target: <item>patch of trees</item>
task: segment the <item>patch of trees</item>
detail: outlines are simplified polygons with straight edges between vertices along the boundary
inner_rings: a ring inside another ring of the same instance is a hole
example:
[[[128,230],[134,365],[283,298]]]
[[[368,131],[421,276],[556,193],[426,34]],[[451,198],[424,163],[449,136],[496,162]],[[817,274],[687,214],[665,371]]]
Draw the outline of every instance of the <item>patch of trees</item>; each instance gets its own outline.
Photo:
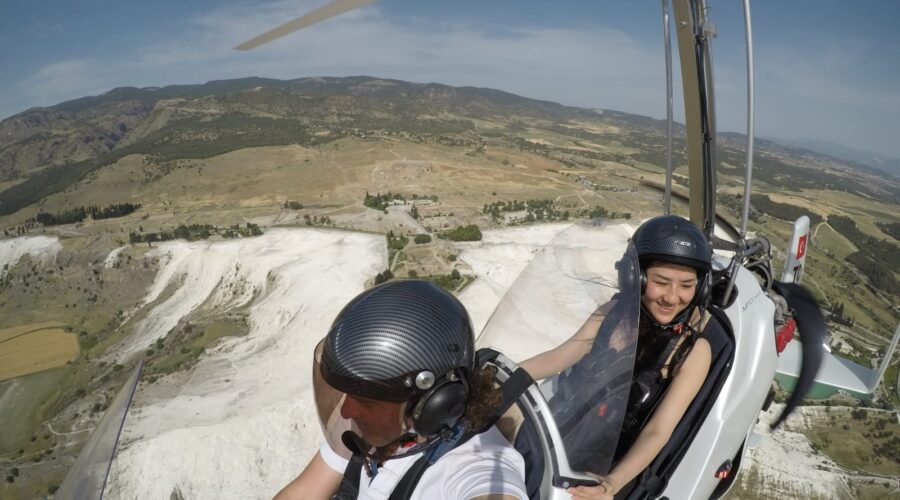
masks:
[[[461,275],[458,270],[454,269],[448,274],[436,275],[429,275],[421,278],[430,281],[440,286],[448,291],[453,292],[459,288],[466,280],[467,278]]]
[[[855,323],[855,321],[851,316],[845,315],[844,308],[845,307],[843,303],[837,303],[830,309],[832,314],[830,318],[833,322],[841,324],[848,327],[852,327]]]
[[[389,192],[384,194],[378,193],[372,195],[366,191],[364,199],[364,205],[367,207],[382,211],[395,200],[403,200],[402,195],[396,194]]]
[[[414,238],[414,243],[419,244],[423,244],[430,243],[432,240],[431,236],[427,234],[417,234]]]
[[[374,279],[374,284],[377,285],[388,281],[394,277],[393,273],[389,269],[379,273],[378,273]]]
[[[499,201],[484,205],[482,212],[484,214],[489,214],[496,218],[500,218],[500,214],[509,212],[524,211],[526,208],[526,201],[513,200],[511,201]]]
[[[885,223],[876,222],[877,227],[890,236],[896,240],[900,240],[900,223],[895,222]]]
[[[295,201],[285,201],[283,205],[283,209],[299,210],[304,208],[303,204],[299,202]]]
[[[45,226],[51,226],[81,222],[88,216],[95,220],[105,219],[126,216],[141,207],[141,204],[123,203],[119,203],[100,207],[99,206],[79,207],[55,213],[50,213],[41,211],[35,216],[35,220],[39,223]]]
[[[408,239],[404,234],[396,235],[390,230],[386,236],[388,248],[395,251],[402,250],[408,243]]]
[[[325,226],[333,226],[334,224],[333,220],[328,216],[311,216],[308,214],[304,214],[304,223],[308,226],[314,226],[318,225]]]
[[[389,231],[386,236],[386,240],[388,248],[388,252],[389,262],[393,262],[394,256],[405,248],[409,241],[405,235],[396,235],[391,231]]]
[[[257,224],[247,223],[242,226],[238,224],[222,228],[215,226],[202,224],[180,225],[173,231],[145,232],[129,232],[129,241],[132,245],[145,242],[149,244],[176,239],[182,239],[193,241],[207,239],[214,234],[218,234],[227,239],[233,238],[257,236],[264,234],[262,230]]]
[[[382,194],[379,192],[373,195],[368,192],[365,193],[364,204],[367,207],[383,211],[391,204],[399,201],[406,205],[408,200],[416,201],[421,200],[428,200],[434,202],[438,201],[437,195],[427,195],[411,194],[407,199],[407,195],[389,192]]]
[[[479,241],[483,238],[479,226],[472,224],[471,225],[461,226],[455,228],[449,231],[444,232],[439,235],[440,238],[455,241]]]
[[[601,206],[596,206],[589,209],[583,209],[580,213],[580,215],[590,218],[623,219],[630,220],[632,214],[629,212],[620,212],[610,211]]]
[[[866,420],[868,417],[868,411],[864,408],[857,408],[851,411],[851,418],[858,421],[862,420]]]
[[[113,204],[102,207],[90,206],[88,210],[91,217],[96,220],[121,217],[125,216],[135,211],[141,207],[141,204],[122,203],[117,204]]]
[[[871,285],[895,296],[900,294],[900,284],[894,276],[895,270],[900,269],[900,253],[895,245],[886,240],[879,240],[864,233],[858,229],[855,222],[848,217],[832,215],[828,217],[829,225],[853,242],[860,250],[848,256],[847,261],[851,263],[868,278]]]
[[[719,206],[723,206],[734,216],[738,218],[742,216],[743,210],[743,195],[734,195],[723,193],[718,193],[716,199]],[[760,214],[752,202],[748,214],[748,218],[753,221],[758,221]]]
[[[519,137],[512,137],[511,140],[516,147],[521,151],[540,154],[548,154],[553,150],[549,146],[535,142]]]
[[[817,224],[822,221],[822,217],[816,213],[795,205],[776,202],[772,201],[768,195],[758,194],[751,194],[751,205],[755,209],[777,218],[792,222],[804,214],[809,217],[811,225]]]
[[[484,205],[482,211],[482,213],[491,215],[496,221],[500,219],[502,213],[517,212],[525,211],[526,215],[523,222],[545,221],[568,220],[571,213],[567,210],[562,210],[557,207],[552,200],[547,199],[539,200],[532,199],[525,201],[516,200],[508,201],[500,201]]]
[[[35,216],[35,220],[45,226],[51,226],[81,222],[87,217],[87,211],[83,206],[55,213],[40,212]]]

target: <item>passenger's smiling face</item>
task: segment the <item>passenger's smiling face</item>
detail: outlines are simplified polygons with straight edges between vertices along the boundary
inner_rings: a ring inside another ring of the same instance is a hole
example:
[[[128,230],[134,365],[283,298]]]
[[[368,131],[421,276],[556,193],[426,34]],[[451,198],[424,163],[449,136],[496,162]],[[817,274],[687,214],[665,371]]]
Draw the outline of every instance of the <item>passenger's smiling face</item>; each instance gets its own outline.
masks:
[[[697,283],[697,271],[690,267],[677,264],[657,262],[650,265],[646,270],[647,284],[641,300],[644,307],[656,321],[662,324],[667,324],[674,320],[691,302],[696,291]]]

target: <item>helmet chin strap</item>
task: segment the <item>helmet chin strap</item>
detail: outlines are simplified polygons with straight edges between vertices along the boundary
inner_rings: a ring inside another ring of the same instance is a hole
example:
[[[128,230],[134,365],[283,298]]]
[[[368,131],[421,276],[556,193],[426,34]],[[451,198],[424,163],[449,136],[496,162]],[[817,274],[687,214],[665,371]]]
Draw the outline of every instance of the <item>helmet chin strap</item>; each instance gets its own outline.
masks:
[[[369,443],[361,436],[350,430],[344,432],[341,437],[344,446],[355,455],[361,456],[365,462],[365,469],[369,477],[374,477],[382,463],[388,460],[405,457],[433,449],[444,442],[455,444],[462,435],[463,425],[459,424],[451,429],[447,429],[423,442],[418,442],[402,453],[396,454],[389,454],[388,450],[401,443],[405,442],[416,441],[420,435],[406,431],[397,438],[383,446],[375,447]],[[374,452],[368,451],[374,448]]]
[[[697,305],[693,304],[690,304],[671,321],[665,324],[658,321],[656,319],[646,308],[641,301],[641,311],[654,326],[664,330],[671,330],[677,333],[681,333],[686,326],[694,307]]]

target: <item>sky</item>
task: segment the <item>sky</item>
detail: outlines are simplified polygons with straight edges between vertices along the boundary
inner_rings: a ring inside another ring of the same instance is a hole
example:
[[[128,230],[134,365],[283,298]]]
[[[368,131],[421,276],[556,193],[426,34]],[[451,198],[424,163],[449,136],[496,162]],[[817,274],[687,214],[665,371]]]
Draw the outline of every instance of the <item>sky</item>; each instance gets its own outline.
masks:
[[[148,2],[97,0],[3,0],[0,9],[0,120],[36,106],[46,106],[124,86],[160,86],[253,76],[286,79],[314,76],[367,75],[401,80],[496,88],[524,96],[575,106],[617,110],[660,118],[666,117],[664,51],[660,1],[566,0],[382,0],[245,53],[231,47],[328,2],[324,0],[156,0]],[[752,6],[755,65],[755,132],[758,136],[785,139],[812,138],[900,159],[898,125],[900,114],[900,2],[889,0],[859,2],[802,0],[783,2],[757,0]],[[711,17],[719,32],[713,44],[718,129],[724,131],[746,132],[746,66],[742,4],[736,0],[709,0]],[[676,72],[676,118],[681,118],[680,82]]]

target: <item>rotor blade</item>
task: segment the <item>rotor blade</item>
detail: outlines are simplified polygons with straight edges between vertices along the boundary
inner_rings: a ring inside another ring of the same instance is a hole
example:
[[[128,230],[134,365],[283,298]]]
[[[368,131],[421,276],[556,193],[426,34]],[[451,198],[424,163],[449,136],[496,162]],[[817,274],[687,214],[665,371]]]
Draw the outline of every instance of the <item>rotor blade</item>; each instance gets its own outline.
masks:
[[[794,312],[803,352],[800,373],[793,391],[784,409],[781,414],[771,427],[776,428],[785,420],[802,401],[813,385],[826,352],[824,345],[827,334],[827,329],[825,320],[819,307],[810,292],[800,285],[775,281],[772,286],[776,292],[784,297],[790,307]]]
[[[370,3],[372,3],[376,0],[335,0],[304,15],[283,24],[267,32],[237,46],[233,49],[245,51],[252,49],[293,32],[307,27]]]
[[[69,471],[54,498],[63,500],[88,499],[102,499],[111,464],[115,454],[120,434],[139,380],[144,362],[141,358],[129,378],[107,410],[81,451],[75,463]]]

